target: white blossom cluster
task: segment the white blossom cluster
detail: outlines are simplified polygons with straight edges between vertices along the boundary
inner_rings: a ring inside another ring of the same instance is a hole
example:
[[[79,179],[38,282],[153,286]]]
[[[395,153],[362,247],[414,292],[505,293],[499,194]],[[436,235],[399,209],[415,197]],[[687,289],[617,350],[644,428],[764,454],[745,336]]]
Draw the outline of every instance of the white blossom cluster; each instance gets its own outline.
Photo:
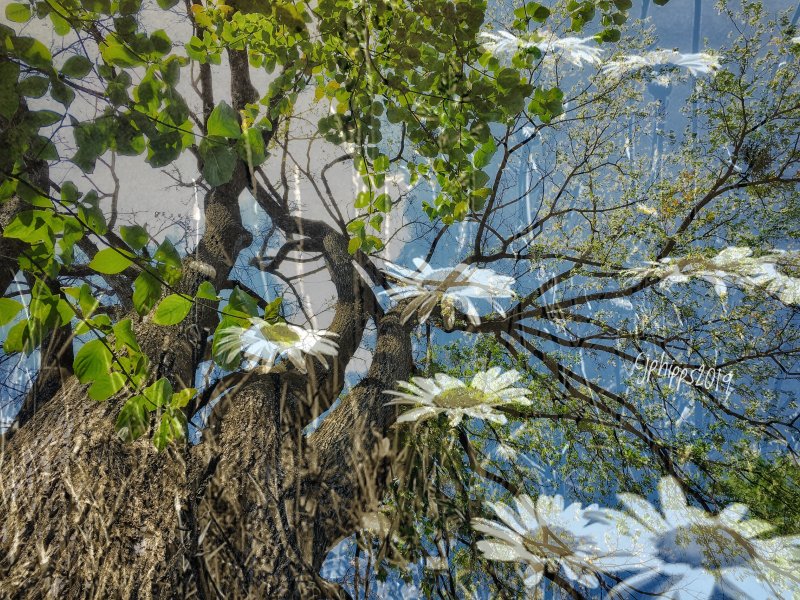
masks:
[[[537,48],[547,57],[560,56],[577,66],[582,66],[584,62],[591,64],[600,64],[603,50],[592,44],[597,42],[593,37],[583,38],[571,37],[559,38],[552,32],[537,32],[537,39],[529,39],[516,36],[506,31],[501,31],[497,33],[481,32],[478,37],[483,40],[483,47],[489,52],[496,55],[512,55],[521,50]]]
[[[624,274],[636,281],[650,277],[661,278],[660,287],[669,288],[675,283],[685,283],[696,277],[712,284],[716,293],[723,298],[727,296],[727,288],[729,284],[748,289],[761,289],[776,297],[785,304],[792,305],[800,303],[800,279],[789,276],[778,270],[778,266],[787,266],[800,267],[800,252],[773,251],[754,258],[752,249],[744,247],[728,247],[709,259],[701,257],[664,258],[656,262],[648,262],[648,266],[626,270]]]
[[[670,73],[679,68],[686,69],[692,76],[713,73],[720,68],[719,58],[707,52],[685,54],[673,49],[657,49],[638,54],[625,55],[604,63],[604,51],[596,45],[597,41],[595,37],[580,38],[574,37],[566,37],[560,38],[551,31],[538,31],[530,35],[518,36],[506,31],[501,31],[497,33],[483,32],[478,35],[485,50],[499,57],[509,57],[520,51],[536,48],[543,54],[545,60],[560,57],[576,66],[581,67],[585,63],[592,65],[599,65],[601,73],[609,77],[619,77],[623,75],[647,69],[653,81],[666,86],[670,81]]]

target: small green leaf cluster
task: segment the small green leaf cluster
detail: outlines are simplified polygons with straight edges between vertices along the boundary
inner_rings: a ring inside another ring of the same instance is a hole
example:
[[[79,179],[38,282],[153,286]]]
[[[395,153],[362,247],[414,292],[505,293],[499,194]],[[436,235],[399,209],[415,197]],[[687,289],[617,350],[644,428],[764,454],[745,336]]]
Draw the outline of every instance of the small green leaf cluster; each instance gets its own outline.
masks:
[[[146,433],[150,428],[152,412],[156,414],[158,425],[154,429],[152,436],[153,443],[158,450],[162,450],[172,441],[186,439],[188,424],[183,410],[197,391],[193,388],[186,388],[174,393],[171,383],[163,377],[144,389],[142,393],[134,396],[126,402],[119,414],[116,423],[117,434],[125,441],[134,441]]]
[[[54,293],[44,281],[36,278],[31,288],[31,298],[26,306],[15,300],[5,298],[0,306],[0,323],[5,324],[9,323],[24,309],[25,317],[13,325],[9,330],[3,343],[3,351],[6,353],[23,352],[30,355],[50,335],[52,331],[64,325],[69,324],[75,315],[73,308],[60,294]]]

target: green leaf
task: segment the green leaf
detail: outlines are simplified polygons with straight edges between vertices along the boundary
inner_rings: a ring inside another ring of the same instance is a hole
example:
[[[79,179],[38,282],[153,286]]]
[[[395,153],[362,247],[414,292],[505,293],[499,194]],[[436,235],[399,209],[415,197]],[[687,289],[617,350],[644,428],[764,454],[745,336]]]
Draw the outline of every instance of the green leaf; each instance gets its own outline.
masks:
[[[106,37],[104,41],[100,44],[100,49],[101,55],[105,62],[111,66],[128,67],[134,67],[143,64],[142,58],[138,56],[118,39],[117,36],[112,34]]]
[[[53,243],[53,232],[43,217],[45,211],[32,210],[19,212],[14,219],[8,225],[3,232],[4,237],[19,239],[30,244],[45,243],[52,249]]]
[[[161,451],[172,441],[185,438],[187,425],[185,416],[178,410],[169,409],[162,414],[159,425],[153,436],[153,442],[156,448]]]
[[[158,6],[164,10],[167,10],[175,6],[179,1],[180,0],[157,0]]]
[[[31,12],[30,8],[27,4],[17,3],[11,3],[6,6],[5,13],[7,19],[13,22],[22,23],[27,22],[31,17]]]
[[[262,130],[258,128],[249,128],[244,136],[243,135],[237,144],[237,148],[242,159],[250,164],[254,167],[258,166],[263,163],[266,158],[265,146],[264,145]]]
[[[196,297],[208,300],[217,301],[218,299],[216,292],[212,283],[208,281],[204,281],[199,285]]]
[[[91,71],[93,64],[89,59],[81,55],[75,55],[67,59],[61,69],[61,73],[68,77],[77,78],[83,78]]]
[[[153,32],[150,36],[149,40],[152,46],[153,50],[151,54],[152,57],[160,57],[170,52],[172,48],[172,41],[163,29],[160,29]]]
[[[100,235],[104,235],[107,231],[107,227],[104,214],[97,204],[87,204],[79,207],[78,212],[80,219],[84,221],[91,231]]]
[[[489,138],[491,139],[477,149],[473,156],[473,164],[476,169],[481,169],[489,164],[496,151],[496,145],[493,138]]]
[[[49,126],[59,122],[63,117],[63,115],[57,112],[48,110],[31,111],[28,115],[35,127],[39,128]]]
[[[379,211],[384,213],[388,213],[391,209],[392,203],[391,199],[388,194],[382,193],[376,198],[374,202],[375,208]]]
[[[241,135],[241,128],[237,119],[236,113],[232,107],[228,105],[225,101],[221,101],[212,111],[207,123],[207,134],[210,136],[218,136],[238,139]]]
[[[91,289],[88,284],[83,284],[79,290],[77,297],[83,318],[88,319],[93,315],[100,303],[98,299],[93,294]]]
[[[201,144],[200,153],[203,160],[203,166],[202,173],[208,184],[215,187],[220,186],[230,181],[232,177],[236,162],[236,158],[233,149],[225,145],[211,142]]]
[[[16,63],[8,62],[0,62],[0,115],[9,118],[15,113],[19,105],[19,96],[16,89],[17,80],[19,75],[19,67]]]
[[[125,319],[113,325],[113,330],[116,340],[116,346],[118,350],[121,350],[123,346],[127,346],[127,348],[135,352],[140,352],[140,348],[132,328],[132,323],[131,319]]]
[[[274,300],[268,303],[265,308],[263,317],[265,321],[272,323],[276,322],[280,317],[280,312],[282,304],[282,299],[283,298],[279,297]]]
[[[150,238],[145,228],[138,225],[134,225],[132,226],[122,226],[120,229],[120,234],[123,240],[134,250],[139,250],[148,244]]]
[[[244,313],[250,316],[258,316],[259,312],[258,303],[256,299],[236,286],[233,290],[229,298],[228,308],[240,312]]]
[[[116,423],[116,430],[119,436],[124,440],[130,442],[135,440],[142,436],[146,432],[149,427],[149,415],[145,405],[146,401],[143,396],[134,396],[126,402],[119,414]]]
[[[348,253],[353,254],[360,248],[362,243],[362,239],[358,237],[351,239],[348,244]]]
[[[169,405],[173,408],[178,409],[186,407],[191,399],[198,391],[194,388],[185,388],[173,394]]]
[[[346,229],[353,234],[357,234],[364,230],[365,224],[362,219],[357,219],[347,224]]]
[[[82,170],[87,173],[93,172],[97,158],[103,154],[108,148],[109,134],[110,133],[107,125],[108,121],[99,119],[96,121],[83,122],[76,125],[73,129],[73,133],[77,147],[77,151],[71,160]]]
[[[173,388],[168,379],[162,377],[143,391],[144,396],[148,402],[147,408],[150,410],[167,405],[171,400],[173,393]]]
[[[73,89],[60,81],[51,81],[51,95],[54,100],[62,104],[66,109],[70,106],[75,97],[75,93]]]
[[[506,67],[502,69],[497,75],[497,81],[499,86],[506,89],[510,89],[520,84],[520,77],[519,72],[515,69]]]
[[[148,272],[143,272],[135,279],[134,284],[133,298],[134,307],[139,315],[145,315],[150,311],[157,301],[161,294],[161,285],[160,281]]]
[[[369,206],[372,197],[369,191],[362,191],[357,194],[354,204],[354,208],[364,208]]]
[[[601,40],[604,42],[618,42],[621,38],[621,34],[620,30],[613,28],[604,30],[600,34]]]
[[[97,401],[104,401],[111,397],[121,390],[125,385],[126,381],[125,376],[120,372],[112,371],[96,379],[89,389],[88,392],[89,397]]]
[[[11,321],[23,308],[23,304],[11,299],[5,298],[0,298],[0,326],[5,325]]]
[[[107,274],[116,274],[122,272],[132,264],[132,261],[126,256],[127,252],[123,250],[114,248],[105,248],[95,254],[88,266],[92,269],[100,273]]]
[[[389,166],[389,158],[385,155],[381,154],[374,160],[373,165],[375,172],[384,172],[388,170]]]
[[[544,22],[550,15],[550,10],[546,7],[537,2],[529,2],[523,7],[519,8],[514,11],[515,16],[521,19],[532,19],[538,22]]]
[[[49,78],[38,76],[31,76],[20,80],[17,88],[20,95],[32,98],[38,98],[44,95],[48,90],[50,83]]]
[[[242,327],[250,327],[250,322],[243,313],[239,313],[235,316],[229,316],[226,308],[226,316],[222,319],[214,332],[212,344],[212,356],[215,363],[225,370],[233,370],[237,368],[242,359],[241,337]]]
[[[165,239],[157,249],[153,259],[157,262],[158,272],[167,284],[173,285],[179,281],[181,276],[182,268],[180,256],[175,248],[169,239]]]
[[[11,38],[12,44],[16,54],[30,65],[34,67],[45,69],[51,68],[52,56],[49,49],[40,41],[31,37],[15,37]]]
[[[71,31],[71,27],[68,21],[63,17],[55,11],[51,11],[49,14],[50,19],[53,24],[53,28],[56,34],[60,36],[65,36]]]
[[[73,369],[76,376],[81,383],[85,383],[91,380],[95,380],[109,373],[112,360],[112,354],[101,340],[95,339],[86,343],[79,349],[74,358],[73,365]]]
[[[178,294],[170,294],[163,299],[157,308],[153,317],[153,321],[157,324],[167,326],[174,325],[180,322],[187,316],[193,305],[192,301]]]
[[[5,354],[10,354],[18,352],[22,352],[25,348],[26,342],[28,323],[27,319],[24,319],[16,324],[9,330],[3,343],[3,350]]]

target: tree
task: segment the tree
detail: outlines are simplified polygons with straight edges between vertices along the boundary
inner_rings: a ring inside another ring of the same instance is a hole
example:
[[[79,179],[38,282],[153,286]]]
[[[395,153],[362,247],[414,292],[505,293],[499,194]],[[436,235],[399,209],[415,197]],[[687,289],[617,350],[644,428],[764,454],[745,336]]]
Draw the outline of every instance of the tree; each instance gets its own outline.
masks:
[[[758,515],[796,533],[797,389],[765,391],[769,378],[797,370],[798,254],[790,250],[796,236],[800,94],[790,22],[771,22],[757,2],[726,10],[742,36],[716,54],[649,51],[650,37],[621,34],[631,1],[589,1],[513,6],[450,0],[292,3],[111,0],[47,0],[7,4],[0,59],[0,224],[0,307],[4,361],[38,361],[31,384],[15,398],[14,422],[3,434],[0,583],[12,597],[368,597],[377,582],[427,558],[417,580],[430,596],[459,597],[484,589],[499,597],[519,597],[524,583],[517,563],[498,562],[486,501],[561,492],[583,502],[613,502],[614,491],[648,493],[655,482],[711,512],[732,501],[757,502]],[[172,194],[193,193],[198,211],[165,234],[153,216],[126,222],[119,200],[149,169],[172,178]],[[688,129],[668,138],[663,118],[651,138],[654,154],[636,152],[649,114],[663,115],[664,98],[648,105],[643,90],[692,76]],[[574,598],[622,580],[610,565],[577,577],[545,542],[524,538],[531,553],[551,549],[527,569]],[[355,571],[339,583],[322,577],[323,561],[347,537],[356,540]],[[315,290],[313,302],[307,290],[320,270],[328,283]],[[39,38],[24,35],[29,21],[48,31]],[[133,156],[140,165],[132,174],[117,166]]]

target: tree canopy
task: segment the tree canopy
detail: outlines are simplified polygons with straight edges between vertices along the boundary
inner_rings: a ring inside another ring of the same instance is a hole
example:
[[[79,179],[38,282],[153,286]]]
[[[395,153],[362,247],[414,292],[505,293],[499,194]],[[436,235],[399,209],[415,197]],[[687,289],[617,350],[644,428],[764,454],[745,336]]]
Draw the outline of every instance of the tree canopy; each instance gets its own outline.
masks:
[[[14,598],[329,598],[416,597],[466,598],[683,596],[800,597],[800,472],[798,439],[800,98],[798,16],[748,0],[716,3],[731,35],[723,47],[664,48],[631,0],[573,0],[528,3],[472,0],[40,0],[3,3],[6,23],[0,23],[0,367],[5,376],[0,385],[0,587]]]

